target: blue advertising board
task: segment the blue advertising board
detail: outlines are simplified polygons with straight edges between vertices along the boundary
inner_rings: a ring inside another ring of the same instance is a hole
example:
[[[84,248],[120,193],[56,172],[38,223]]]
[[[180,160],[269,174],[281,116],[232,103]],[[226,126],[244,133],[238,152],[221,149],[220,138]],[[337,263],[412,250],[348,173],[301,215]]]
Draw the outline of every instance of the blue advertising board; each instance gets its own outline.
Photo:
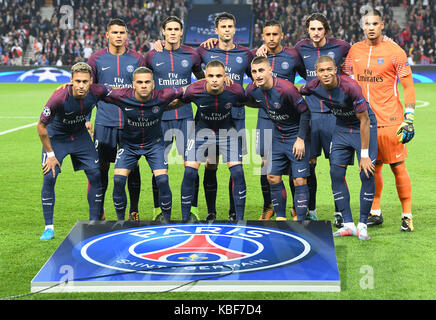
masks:
[[[226,222],[179,224],[160,224],[150,221],[133,222],[129,221],[79,221],[30,283],[32,292],[43,290],[47,292],[81,292],[138,291],[151,292],[171,290],[212,291],[340,291],[340,281],[330,221],[243,221],[235,224]]]

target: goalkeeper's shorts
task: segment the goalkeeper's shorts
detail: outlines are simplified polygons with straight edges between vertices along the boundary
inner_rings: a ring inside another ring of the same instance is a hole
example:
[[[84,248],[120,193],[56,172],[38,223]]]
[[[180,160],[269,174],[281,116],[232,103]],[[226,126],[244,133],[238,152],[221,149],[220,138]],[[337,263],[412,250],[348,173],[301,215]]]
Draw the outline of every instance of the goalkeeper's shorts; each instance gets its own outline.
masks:
[[[380,161],[386,164],[390,164],[399,162],[404,161],[407,157],[407,151],[406,144],[399,143],[396,133],[398,129],[398,125],[393,126],[383,127],[378,127],[377,132],[377,140],[378,146],[377,161]]]

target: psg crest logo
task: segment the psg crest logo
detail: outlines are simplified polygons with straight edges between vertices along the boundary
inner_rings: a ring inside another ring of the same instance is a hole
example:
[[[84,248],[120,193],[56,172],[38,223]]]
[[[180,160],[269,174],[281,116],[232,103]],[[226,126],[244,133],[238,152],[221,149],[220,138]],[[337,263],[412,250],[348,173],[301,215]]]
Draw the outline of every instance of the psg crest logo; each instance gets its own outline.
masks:
[[[308,256],[312,249],[310,243],[299,235],[288,231],[256,226],[217,224],[188,224],[186,225],[167,225],[149,226],[120,230],[99,235],[80,242],[75,246],[73,253],[78,259],[83,259],[92,264],[105,268],[121,271],[129,271],[154,275],[181,276],[226,274],[231,266],[233,273],[242,273],[270,269],[298,262]]]

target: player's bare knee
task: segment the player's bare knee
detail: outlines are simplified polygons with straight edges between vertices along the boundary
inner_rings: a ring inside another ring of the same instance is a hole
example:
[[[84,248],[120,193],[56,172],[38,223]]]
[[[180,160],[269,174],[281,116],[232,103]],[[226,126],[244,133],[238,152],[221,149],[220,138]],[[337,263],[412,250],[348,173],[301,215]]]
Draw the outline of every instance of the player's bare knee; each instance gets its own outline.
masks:
[[[307,184],[307,178],[299,177],[298,178],[294,178],[293,180],[294,186],[301,186]]]
[[[267,181],[268,179],[269,184],[276,184],[281,182],[282,180],[281,176],[276,175],[272,175],[268,174],[267,177]]]

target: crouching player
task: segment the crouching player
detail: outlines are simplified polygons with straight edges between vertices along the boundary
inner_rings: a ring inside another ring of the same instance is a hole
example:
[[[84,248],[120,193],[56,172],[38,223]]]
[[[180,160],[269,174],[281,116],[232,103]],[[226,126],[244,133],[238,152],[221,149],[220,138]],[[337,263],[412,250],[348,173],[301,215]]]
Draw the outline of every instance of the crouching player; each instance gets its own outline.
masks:
[[[322,100],[336,117],[336,126],[332,138],[330,154],[331,163],[330,170],[333,196],[337,207],[344,219],[344,225],[333,236],[357,236],[361,240],[370,240],[367,230],[367,222],[374,197],[375,188],[374,179],[375,162],[377,155],[377,124],[375,116],[368,103],[363,96],[362,91],[357,82],[347,76],[337,75],[337,68],[333,59],[328,56],[320,56],[315,65],[317,78],[312,80],[300,89],[300,93],[304,95],[313,95]],[[345,177],[348,165],[353,165],[355,151],[357,155],[361,182],[360,199],[360,219],[356,229],[350,207],[350,196]]]
[[[304,220],[307,214],[309,195],[307,180],[309,173],[309,145],[308,140],[310,112],[306,103],[294,85],[289,81],[272,76],[272,70],[269,61],[266,57],[258,56],[251,62],[251,71],[254,82],[246,88],[247,105],[254,107],[262,107],[275,125],[271,143],[272,148],[270,152],[264,152],[272,158],[267,160],[267,178],[270,185],[272,204],[278,220],[286,220],[286,190],[282,180],[282,174],[287,174],[291,166],[295,193],[294,202],[298,221]]]
[[[42,157],[43,184],[41,194],[42,206],[45,223],[45,229],[40,240],[51,240],[54,236],[53,220],[55,199],[55,185],[64,158],[70,154],[74,170],[84,170],[89,182],[87,197],[89,205],[89,220],[99,220],[102,193],[101,187],[98,154],[85,126],[86,118],[96,103],[107,94],[107,90],[101,85],[92,84],[91,69],[88,64],[79,62],[72,67],[71,86],[67,86],[54,92],[44,107],[37,125],[37,130],[43,146]]]

